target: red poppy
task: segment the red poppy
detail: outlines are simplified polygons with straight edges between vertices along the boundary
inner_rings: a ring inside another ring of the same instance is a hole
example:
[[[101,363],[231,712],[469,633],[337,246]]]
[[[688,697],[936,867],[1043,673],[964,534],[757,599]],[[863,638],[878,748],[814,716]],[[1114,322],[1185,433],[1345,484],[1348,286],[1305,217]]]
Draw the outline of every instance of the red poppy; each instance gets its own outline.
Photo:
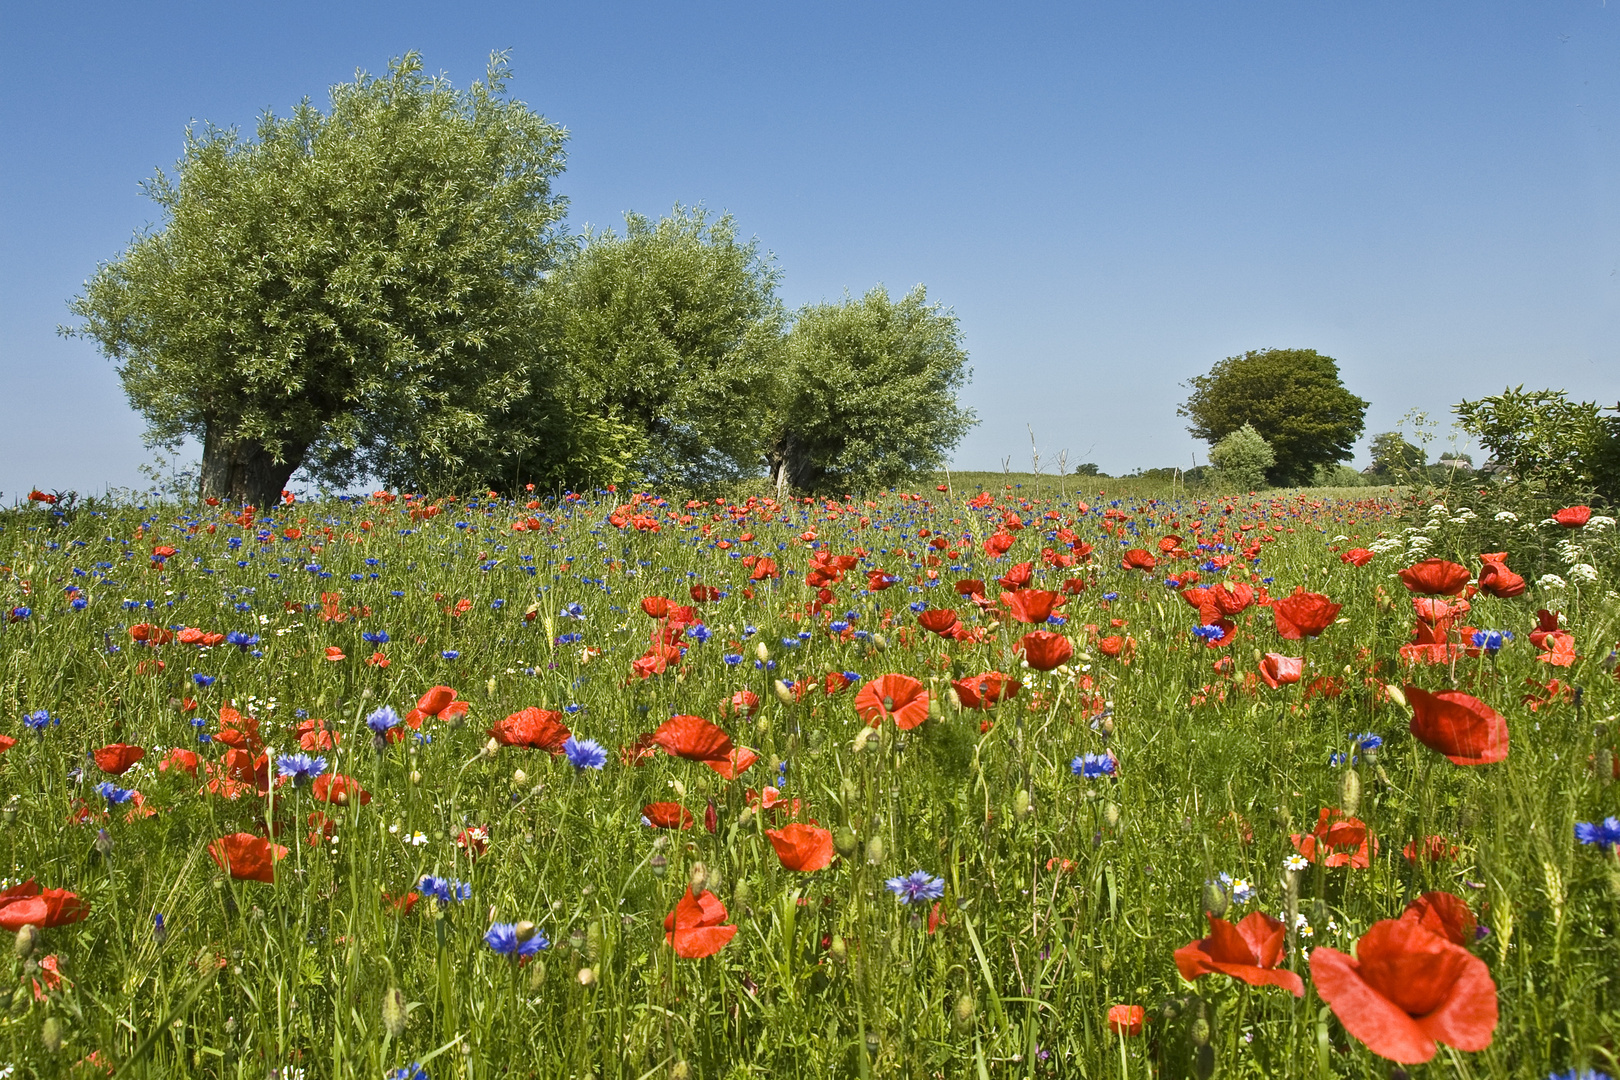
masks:
[[[925,629],[936,634],[947,635],[959,624],[959,615],[954,609],[944,608],[934,608],[923,612],[918,618],[918,622]]]
[[[670,601],[666,598],[659,596],[651,596],[642,598],[640,605],[645,614],[655,619],[663,619],[669,614],[670,606]]]
[[[289,849],[249,833],[239,832],[214,840],[208,847],[208,852],[215,862],[236,880],[254,880],[269,883],[274,883],[274,863],[286,856]]]
[[[325,648],[324,660],[335,662],[345,660],[347,657],[340,647],[334,646],[329,646]]]
[[[1205,626],[1214,627],[1220,631],[1219,636],[1205,639],[1204,643],[1207,648],[1220,648],[1229,645],[1235,637],[1236,625],[1232,620],[1222,618],[1207,622]]]
[[[222,706],[219,711],[220,731],[214,736],[216,742],[252,753],[257,753],[264,748],[264,742],[259,733],[259,720],[252,716],[245,716],[229,706]]]
[[[675,910],[665,917],[666,942],[672,945],[677,956],[688,959],[696,959],[715,955],[730,941],[737,931],[736,925],[721,925],[727,917],[727,909],[711,892],[705,891],[695,898],[689,886]]]
[[[1066,636],[1048,631],[1033,631],[1020,638],[1016,651],[1021,652],[1030,667],[1040,671],[1050,671],[1067,662],[1073,654],[1073,643]]]
[[[731,749],[725,758],[718,760],[704,760],[704,764],[727,780],[735,779],[759,760],[759,755],[754,749],[738,746]]]
[[[963,579],[955,582],[954,589],[958,595],[969,597],[983,597],[985,593],[985,585],[983,581],[975,579]]]
[[[951,684],[964,708],[973,709],[982,709],[1017,696],[1022,684],[999,672],[988,672],[955,680]]]
[[[750,575],[750,579],[756,582],[766,580],[777,576],[778,570],[777,562],[767,557],[761,557],[756,560]]]
[[[416,706],[405,718],[407,723],[414,727],[419,727],[424,719],[432,717],[444,720],[452,720],[466,715],[469,709],[468,702],[457,700],[457,691],[447,686],[439,685],[433,687],[421,696]]]
[[[1437,558],[1430,558],[1399,571],[1399,576],[1409,591],[1420,595],[1439,596],[1455,596],[1461,594],[1472,576],[1467,568],[1459,564]]]
[[[1467,947],[1474,942],[1476,935],[1477,919],[1464,900],[1449,892],[1436,891],[1426,893],[1410,902],[1400,918],[1405,921],[1413,921],[1455,944]]]
[[[1370,862],[1368,833],[1365,823],[1356,818],[1345,816],[1338,808],[1321,808],[1317,827],[1309,834],[1292,834],[1290,838],[1293,845],[1300,854],[1314,863],[1325,861],[1328,867],[1347,866],[1353,868],[1367,868]]]
[[[15,932],[27,924],[47,928],[74,923],[85,919],[89,913],[89,906],[74,893],[59,889],[43,890],[31,879],[23,883],[0,892],[0,928]]]
[[[311,786],[312,797],[316,800],[341,805],[357,804],[364,805],[370,802],[373,797],[353,778],[342,774],[324,773],[315,778]]]
[[[1276,689],[1285,684],[1298,683],[1302,677],[1304,657],[1289,657],[1274,653],[1266,653],[1259,666],[1260,677],[1272,688]]]
[[[1150,571],[1156,568],[1157,562],[1154,556],[1144,549],[1134,548],[1125,551],[1122,563],[1122,568],[1128,570],[1137,570]]]
[[[1001,602],[1007,606],[1013,618],[1022,623],[1038,625],[1045,623],[1063,597],[1060,593],[1053,591],[1024,589],[1013,593],[1002,593]]]
[[[172,748],[159,765],[159,771],[164,772],[171,768],[182,770],[195,777],[200,761],[199,757],[195,752],[181,748]]]
[[[775,830],[767,830],[766,834],[776,851],[780,861],[786,869],[804,872],[811,872],[824,869],[830,865],[833,853],[832,832],[827,829],[795,822]]]
[[[1344,563],[1358,567],[1363,567],[1373,559],[1376,553],[1366,548],[1355,548],[1340,554],[1340,558]]]
[[[1505,563],[1505,552],[1504,553],[1481,554],[1482,568],[1478,577],[1479,590],[1492,596],[1505,599],[1520,596],[1526,591],[1527,583],[1523,577],[1509,569]]]
[[[621,763],[627,766],[640,766],[655,755],[660,747],[653,741],[651,733],[641,733],[630,743],[621,746],[619,752]]]
[[[1456,860],[1460,848],[1446,840],[1445,836],[1431,835],[1425,837],[1421,845],[1415,840],[1407,842],[1402,852],[1404,858],[1410,863],[1416,863],[1420,857],[1429,862]]]
[[[1113,658],[1118,658],[1125,652],[1128,639],[1119,635],[1108,635],[1097,640],[1098,649],[1103,655]]]
[[[1573,665],[1577,658],[1574,636],[1562,631],[1555,631],[1544,635],[1540,644],[1542,651],[1538,653],[1537,661],[1555,666],[1568,667]]]
[[[1403,691],[1414,713],[1409,725],[1411,733],[1426,746],[1446,756],[1454,763],[1460,765],[1488,764],[1504,760],[1509,750],[1509,733],[1505,719],[1482,701],[1460,691],[1446,690],[1432,693],[1414,686],[1406,686]]]
[[[732,740],[722,729],[703,718],[690,715],[677,715],[664,723],[652,734],[652,740],[672,755],[690,760],[726,762],[733,749]]]
[[[1380,1056],[1404,1064],[1424,1063],[1434,1057],[1437,1041],[1463,1051],[1478,1051],[1490,1046],[1498,1017],[1496,986],[1485,963],[1465,949],[1432,932],[1415,921],[1402,919],[1377,922],[1359,939],[1354,957],[1325,946],[1311,951],[1312,982],[1348,1032]]]
[[[1245,610],[1254,602],[1255,592],[1252,586],[1244,583],[1226,581],[1208,588],[1208,601],[1223,616],[1230,617],[1238,614]]]
[[[1546,638],[1551,634],[1560,632],[1560,615],[1545,609],[1537,609],[1537,628],[1529,634],[1529,638],[1533,645],[1539,649],[1545,647],[1544,643]]]
[[[927,719],[930,701],[928,693],[919,681],[909,676],[891,673],[883,675],[866,683],[856,695],[854,705],[858,715],[872,727],[879,727],[885,718],[892,717],[900,730],[907,730],[917,727]]]
[[[399,897],[394,897],[385,890],[382,894],[383,903],[398,914],[408,915],[421,899],[421,894],[415,891],[409,891]]]
[[[455,843],[467,853],[470,859],[476,860],[488,850],[490,839],[490,832],[486,826],[479,825],[466,827],[458,836]]]
[[[694,816],[677,802],[658,802],[644,806],[641,812],[644,823],[653,828],[670,829],[690,829],[695,822]]]
[[[719,600],[720,594],[718,587],[695,584],[690,587],[689,593],[694,603],[703,603]]]
[[[270,786],[270,767],[268,755],[261,753],[256,756],[245,750],[233,748],[226,752],[222,764],[224,777],[229,781],[246,786],[261,792],[268,791]]]
[[[1141,1035],[1146,1018],[1145,1009],[1139,1005],[1121,1005],[1111,1006],[1107,1014],[1107,1024],[1110,1032],[1118,1035],[1136,1036]]]
[[[746,718],[751,717],[758,711],[760,704],[760,699],[758,695],[748,690],[739,690],[721,703],[720,711],[722,715],[735,716]]]
[[[332,750],[341,742],[341,734],[330,730],[326,721],[316,718],[302,720],[295,729],[301,748],[306,751]],[[399,729],[390,729],[390,734]]]
[[[1174,959],[1183,978],[1192,981],[1206,974],[1223,973],[1255,986],[1280,986],[1301,998],[1304,992],[1303,982],[1296,973],[1279,967],[1286,935],[1285,924],[1259,911],[1249,914],[1235,926],[1206,911],[1211,936],[1193,942],[1175,951]]]
[[[1287,640],[1298,640],[1304,637],[1318,637],[1337,617],[1342,605],[1333,602],[1325,595],[1306,592],[1303,587],[1296,587],[1294,593],[1287,597],[1276,600],[1272,603],[1274,620],[1278,634]]]
[[[1565,528],[1578,528],[1584,526],[1591,519],[1591,508],[1583,504],[1559,509],[1553,516],[1553,520]]]
[[[1024,562],[1015,565],[1002,577],[998,581],[1002,588],[1011,592],[1016,592],[1027,587],[1033,576],[1033,562]]]
[[[2,735],[0,735],[0,754],[2,754],[16,745],[17,741],[14,737]]]
[[[94,751],[94,759],[100,771],[112,775],[121,775],[145,757],[146,752],[142,747],[120,743],[114,743]]]
[[[506,717],[488,730],[488,734],[503,745],[535,748],[548,751],[555,755],[563,754],[563,745],[571,734],[570,729],[562,723],[562,713],[555,711],[529,707]]]

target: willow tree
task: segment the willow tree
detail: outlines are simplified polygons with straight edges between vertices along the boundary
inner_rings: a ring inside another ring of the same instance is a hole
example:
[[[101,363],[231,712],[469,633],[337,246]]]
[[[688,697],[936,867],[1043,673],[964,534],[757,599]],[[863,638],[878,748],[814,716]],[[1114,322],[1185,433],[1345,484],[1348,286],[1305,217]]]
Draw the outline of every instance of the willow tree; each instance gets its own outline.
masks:
[[[171,445],[189,436],[203,444],[202,494],[262,504],[272,500],[300,465],[317,478],[343,484],[369,474],[416,484],[454,478],[469,455],[486,456],[497,435],[492,420],[530,390],[539,284],[552,262],[566,203],[550,187],[563,168],[565,131],[506,95],[505,56],[493,55],[485,79],[458,92],[445,78],[426,76],[416,53],[394,61],[382,78],[364,74],[332,88],[325,113],[305,99],[284,118],[265,113],[252,140],[211,125],[190,129],[174,177],[160,174],[145,186],[164,218],[94,275],[70,308],[82,321],[66,331],[91,337],[115,363],[129,400],[147,421],[150,442]]]

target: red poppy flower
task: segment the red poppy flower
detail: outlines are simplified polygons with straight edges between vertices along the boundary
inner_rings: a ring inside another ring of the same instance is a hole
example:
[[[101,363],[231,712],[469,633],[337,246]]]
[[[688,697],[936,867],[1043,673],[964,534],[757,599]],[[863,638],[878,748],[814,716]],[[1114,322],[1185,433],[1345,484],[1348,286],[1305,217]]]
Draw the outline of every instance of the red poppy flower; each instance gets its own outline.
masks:
[[[563,745],[571,734],[570,729],[562,723],[562,713],[555,711],[529,707],[506,717],[488,730],[488,734],[503,745],[527,747],[545,750],[557,755],[563,754]]]
[[[959,615],[954,609],[944,608],[935,608],[924,611],[918,618],[918,622],[925,629],[936,634],[947,635],[959,624]]]
[[[662,619],[667,617],[671,605],[669,599],[659,596],[647,596],[640,601],[640,605],[645,614],[655,619]]]
[[[172,748],[159,765],[159,771],[163,772],[173,768],[177,770],[182,770],[195,777],[200,761],[199,757],[195,752],[181,748]]]
[[[59,889],[43,890],[31,879],[23,883],[0,892],[0,928],[15,932],[27,924],[47,928],[74,923],[85,919],[89,913],[89,906],[74,893]]]
[[[465,828],[458,836],[455,843],[467,853],[470,859],[476,860],[488,850],[490,839],[490,833],[487,827],[479,825]]]
[[[1011,592],[1016,592],[1027,587],[1033,576],[1033,562],[1024,562],[1015,565],[1002,577],[998,581],[1002,588]]]
[[[1021,652],[1030,667],[1040,671],[1050,671],[1067,662],[1073,654],[1073,643],[1066,636],[1048,631],[1034,631],[1022,637],[1015,651]]]
[[[1150,571],[1156,568],[1157,562],[1154,556],[1144,549],[1134,548],[1125,551],[1122,563],[1122,568],[1128,570],[1137,570]]]
[[[1303,587],[1296,587],[1294,593],[1287,597],[1276,600],[1272,603],[1274,620],[1278,634],[1287,640],[1298,640],[1304,637],[1317,637],[1337,618],[1342,605],[1333,602],[1325,595],[1306,592]]]
[[[1562,631],[1555,631],[1544,635],[1540,644],[1542,651],[1538,653],[1537,661],[1555,666],[1568,667],[1573,665],[1577,658],[1574,636]]]
[[[891,673],[883,675],[866,683],[856,695],[854,705],[858,715],[872,727],[879,727],[885,718],[892,717],[899,730],[910,730],[927,720],[930,700],[928,693],[919,681],[909,676]]]
[[[696,959],[715,955],[730,941],[737,931],[736,925],[721,925],[727,917],[727,909],[711,892],[705,891],[695,897],[689,887],[674,911],[665,917],[666,942],[672,945],[677,956],[688,959]]]
[[[342,774],[324,773],[315,778],[311,786],[312,797],[316,800],[341,805],[364,805],[370,802],[373,797],[353,778]]]
[[[1505,599],[1520,596],[1526,591],[1527,583],[1523,577],[1509,569],[1505,563],[1505,553],[1481,554],[1482,568],[1478,577],[1478,586],[1480,591],[1492,596]]]
[[[1591,508],[1583,504],[1559,509],[1553,516],[1553,520],[1565,528],[1578,528],[1584,526],[1591,519]]]
[[[325,721],[317,718],[311,718],[300,722],[294,730],[302,749],[309,752],[334,749],[341,741],[341,734],[331,730]],[[390,734],[399,729],[390,729]]]
[[[703,718],[690,715],[677,715],[664,723],[652,734],[652,740],[672,755],[695,761],[727,761],[733,749],[732,740],[722,729]]]
[[[1321,808],[1318,824],[1311,834],[1292,834],[1290,839],[1297,851],[1313,863],[1324,861],[1328,867],[1347,866],[1351,868],[1367,868],[1369,864],[1369,839],[1365,823],[1356,818],[1346,816],[1336,808]]]
[[[215,741],[251,753],[257,753],[264,749],[264,743],[259,733],[259,722],[256,717],[243,715],[230,706],[222,706],[219,711],[220,730],[215,736]]]
[[[270,768],[268,755],[262,753],[255,756],[248,751],[232,748],[226,752],[222,763],[224,777],[228,780],[262,792],[268,791],[270,786]]]
[[[951,685],[956,692],[963,707],[970,709],[982,709],[1017,696],[1022,684],[999,672],[988,672],[953,681]]]
[[[1119,635],[1109,635],[1099,639],[1097,643],[1099,652],[1106,656],[1113,658],[1118,658],[1125,652],[1127,644],[1127,638]]]
[[[1141,1034],[1146,1017],[1145,1009],[1139,1005],[1121,1005],[1111,1006],[1107,1014],[1107,1024],[1110,1032],[1118,1035],[1137,1036]]]
[[[1432,835],[1425,837],[1421,845],[1415,840],[1407,842],[1401,853],[1407,862],[1415,864],[1420,858],[1430,862],[1455,860],[1459,852],[1459,848],[1447,840],[1444,836]]]
[[[739,690],[721,703],[720,711],[722,715],[746,718],[751,717],[758,711],[760,704],[760,699],[758,695],[748,690]]]
[[[775,849],[781,863],[786,869],[804,872],[811,872],[824,869],[830,865],[833,853],[832,831],[813,825],[792,823],[780,829],[766,831],[766,835]]]
[[[720,594],[718,587],[695,584],[690,587],[689,593],[694,603],[703,603],[719,600]]]
[[[1365,548],[1356,548],[1340,553],[1341,562],[1358,567],[1363,567],[1375,557],[1375,552]]]
[[[690,829],[695,822],[694,816],[677,802],[659,802],[645,805],[641,810],[643,822],[652,828],[671,829]]]
[[[335,662],[345,660],[347,657],[340,647],[334,646],[329,646],[325,648],[324,660]]]
[[[1223,973],[1255,986],[1280,986],[1301,998],[1304,992],[1303,982],[1296,973],[1279,967],[1286,935],[1285,924],[1259,911],[1254,911],[1234,926],[1210,913],[1205,912],[1211,932],[1209,937],[1195,941],[1175,951],[1174,959],[1183,978],[1192,981],[1206,974]]]
[[[1430,558],[1399,571],[1399,576],[1409,591],[1420,595],[1439,596],[1453,596],[1461,594],[1472,576],[1467,568],[1459,564],[1437,558]]]
[[[1402,919],[1377,922],[1358,940],[1355,957],[1324,946],[1311,951],[1312,980],[1318,993],[1328,1003],[1347,1031],[1378,1055],[1405,1065],[1430,1061],[1439,1041],[1462,1051],[1478,1051],[1490,1046],[1498,1017],[1496,986],[1484,961],[1414,921]]]
[[[286,856],[289,849],[249,833],[239,832],[214,840],[208,847],[208,852],[215,862],[236,880],[254,880],[269,883],[274,883],[274,863]]]
[[[975,579],[963,579],[955,582],[954,589],[958,595],[969,597],[983,597],[985,593],[985,585],[983,581]]]
[[[105,773],[112,775],[120,775],[144,758],[146,752],[142,747],[120,743],[115,743],[94,751],[94,759],[99,769]]]
[[[415,891],[409,891],[403,895],[396,898],[385,890],[382,894],[383,903],[399,915],[408,915],[421,899],[421,894]]]
[[[767,557],[760,557],[755,562],[750,575],[750,579],[757,582],[773,578],[778,575],[778,565],[774,560]]]
[[[469,710],[469,703],[457,700],[457,691],[447,686],[439,685],[433,687],[421,696],[416,706],[405,718],[407,723],[414,728],[419,728],[423,720],[430,717],[446,720],[452,720],[466,715]]]
[[[702,763],[729,781],[735,779],[759,760],[759,754],[751,748],[739,746],[729,751],[725,758],[718,760],[706,760]]]
[[[1025,589],[1014,593],[1002,593],[1001,602],[1007,606],[1013,618],[1022,623],[1038,625],[1046,622],[1063,596],[1055,591]]]
[[[1205,639],[1204,643],[1207,648],[1220,648],[1228,645],[1235,639],[1236,626],[1233,620],[1222,618],[1206,622],[1205,626],[1214,627],[1220,631],[1219,636]]]
[[[1213,607],[1223,616],[1230,617],[1241,613],[1253,603],[1255,596],[1253,587],[1244,583],[1226,581],[1210,587],[1208,591],[1208,598]]]
[[[1426,893],[1410,902],[1400,918],[1406,921],[1413,921],[1455,944],[1467,947],[1475,941],[1477,920],[1465,901],[1450,892],[1435,891]]]
[[[1504,760],[1509,750],[1509,733],[1505,719],[1482,701],[1460,691],[1445,690],[1432,693],[1414,686],[1406,686],[1403,691],[1414,713],[1409,725],[1411,733],[1426,746],[1446,756],[1455,764],[1464,765],[1488,764]]]
[[[1304,657],[1289,657],[1274,653],[1266,653],[1259,666],[1260,677],[1272,688],[1276,689],[1285,684],[1298,683],[1302,677]]]

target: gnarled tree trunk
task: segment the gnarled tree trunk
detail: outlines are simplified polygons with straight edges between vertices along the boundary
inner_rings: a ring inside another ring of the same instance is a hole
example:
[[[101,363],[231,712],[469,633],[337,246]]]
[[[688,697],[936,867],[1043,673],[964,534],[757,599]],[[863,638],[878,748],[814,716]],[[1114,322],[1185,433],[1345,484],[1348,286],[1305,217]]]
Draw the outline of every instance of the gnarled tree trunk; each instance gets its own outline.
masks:
[[[818,472],[810,458],[808,449],[792,430],[784,430],[773,442],[768,449],[767,454],[771,480],[777,489],[779,498],[785,498],[792,490],[807,491],[814,485]]]
[[[248,504],[262,508],[276,505],[286,484],[301,462],[306,446],[289,446],[286,452],[286,460],[278,461],[269,450],[253,442],[229,438],[211,423],[205,435],[200,481],[201,496],[211,496],[233,505]]]

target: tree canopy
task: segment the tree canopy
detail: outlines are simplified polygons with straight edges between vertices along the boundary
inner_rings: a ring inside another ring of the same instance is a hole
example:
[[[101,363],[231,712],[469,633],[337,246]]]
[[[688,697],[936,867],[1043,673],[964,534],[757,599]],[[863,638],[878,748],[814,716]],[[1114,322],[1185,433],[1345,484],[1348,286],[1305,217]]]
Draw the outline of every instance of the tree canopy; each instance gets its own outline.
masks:
[[[1188,432],[1214,445],[1247,423],[1271,446],[1277,460],[1267,471],[1266,480],[1277,485],[1309,485],[1318,466],[1346,460],[1363,429],[1367,402],[1346,390],[1340,379],[1337,361],[1309,349],[1265,349],[1221,360],[1205,375],[1196,376],[1186,384],[1193,391],[1177,412],[1193,420]]]
[[[1371,470],[1375,475],[1392,478],[1404,477],[1423,469],[1426,463],[1426,454],[1424,449],[1408,441],[1400,431],[1381,433],[1373,437],[1370,444]]]

